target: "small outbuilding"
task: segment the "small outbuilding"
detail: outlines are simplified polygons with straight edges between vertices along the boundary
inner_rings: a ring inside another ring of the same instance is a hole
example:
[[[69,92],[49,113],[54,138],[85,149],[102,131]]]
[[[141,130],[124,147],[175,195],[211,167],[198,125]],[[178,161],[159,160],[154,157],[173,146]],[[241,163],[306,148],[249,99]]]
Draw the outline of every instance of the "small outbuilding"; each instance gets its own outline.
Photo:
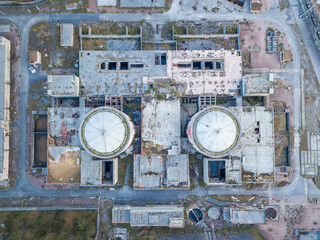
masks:
[[[33,50],[31,51],[29,51],[29,64],[34,66],[38,64],[41,64],[41,53],[39,51]]]
[[[67,24],[61,24],[60,27],[60,45],[64,47],[73,46],[74,40],[73,42],[74,34],[74,28],[73,24],[69,23]]]

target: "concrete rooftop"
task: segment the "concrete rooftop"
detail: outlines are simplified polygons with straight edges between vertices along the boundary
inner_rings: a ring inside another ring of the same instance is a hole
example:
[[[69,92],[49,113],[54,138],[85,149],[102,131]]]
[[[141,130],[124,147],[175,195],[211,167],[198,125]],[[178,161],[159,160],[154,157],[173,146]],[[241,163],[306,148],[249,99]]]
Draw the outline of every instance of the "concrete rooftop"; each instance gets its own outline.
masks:
[[[134,188],[143,190],[150,189],[175,188],[189,188],[189,160],[188,155],[151,155],[147,156],[141,155],[134,155]]]
[[[233,107],[229,109],[238,117],[242,128],[241,149],[241,153],[238,157],[242,157],[243,174],[251,176],[247,181],[262,181],[273,182],[273,177],[269,178],[263,175],[271,176],[274,171],[275,145],[274,140],[274,123],[273,121],[274,117],[273,108],[261,107]],[[252,177],[257,178],[255,180],[251,178]],[[237,156],[236,153],[232,156]]]
[[[142,99],[143,108],[142,106],[142,124],[141,128],[142,148],[142,153],[167,154],[171,154],[176,155],[181,152],[181,140],[180,117],[180,100],[178,99],[165,100],[161,101],[147,96],[144,96]]]
[[[81,146],[80,138],[78,133],[81,122],[83,118],[92,108],[48,108],[48,146]]]
[[[80,51],[80,76],[82,84],[84,87],[84,95],[88,96],[97,95],[126,95],[149,92],[152,85],[157,85],[159,92],[180,92],[186,94],[200,94],[209,93],[230,95],[234,95],[240,82],[242,74],[242,59],[240,51],[218,50],[188,50],[184,51],[169,50],[165,51]]]

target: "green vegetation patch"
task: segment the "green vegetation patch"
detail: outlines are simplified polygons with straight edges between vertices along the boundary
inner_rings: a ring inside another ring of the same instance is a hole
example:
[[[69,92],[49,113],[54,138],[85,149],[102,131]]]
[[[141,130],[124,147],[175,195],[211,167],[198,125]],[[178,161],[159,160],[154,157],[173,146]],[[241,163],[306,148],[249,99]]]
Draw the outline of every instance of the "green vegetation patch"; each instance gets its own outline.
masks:
[[[118,184],[115,186],[117,187],[119,186],[120,187],[124,186],[125,182],[126,170],[129,165],[130,167],[129,174],[129,178],[128,185],[131,187],[133,187],[133,155],[130,155],[122,159],[119,159],[118,176]]]
[[[57,211],[32,211],[10,212],[0,212],[0,224],[4,224],[4,228],[0,228],[1,235],[8,237],[5,239],[45,239],[49,240],[68,239],[94,239],[96,235],[96,230],[97,212],[93,210],[91,211],[64,211],[61,210]]]
[[[226,225],[222,229],[218,229],[217,228],[216,233],[220,234],[219,233],[223,235],[224,237],[229,239],[228,234],[229,233],[233,234],[234,235],[246,234],[250,234],[254,237],[251,239],[263,240],[264,238],[260,232],[258,230],[256,225],[238,225],[230,227]]]
[[[176,239],[184,239],[184,237],[189,236],[187,237],[193,236],[194,238],[192,239],[201,239],[201,236],[199,232],[202,232],[202,229],[188,223],[187,222],[184,228],[180,228],[158,227],[148,227],[134,228],[130,228],[128,229],[129,233],[129,237],[130,236],[134,239],[145,240],[166,239],[166,236],[173,236],[180,237]]]

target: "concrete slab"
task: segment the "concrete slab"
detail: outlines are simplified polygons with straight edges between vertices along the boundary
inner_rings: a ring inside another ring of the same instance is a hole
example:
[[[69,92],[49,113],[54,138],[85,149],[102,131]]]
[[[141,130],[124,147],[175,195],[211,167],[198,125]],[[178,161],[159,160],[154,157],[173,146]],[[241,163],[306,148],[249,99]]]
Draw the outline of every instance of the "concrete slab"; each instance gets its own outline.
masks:
[[[141,148],[142,153],[165,154],[176,155],[181,152],[181,142],[180,119],[180,99],[162,100],[156,100],[153,98],[145,96],[142,100],[143,107],[142,112],[142,150]]]
[[[274,136],[274,123],[273,121],[274,117],[273,108],[261,107],[233,107],[229,109],[238,117],[242,129],[241,148],[241,154],[234,153],[233,155],[242,158],[242,162],[243,170],[242,174],[243,178],[242,181],[251,182],[273,182],[274,180],[273,176],[274,170],[275,147]]]
[[[165,5],[165,0],[120,0],[120,7],[127,7],[131,8],[144,7],[149,7],[147,8],[156,7],[164,7]]]

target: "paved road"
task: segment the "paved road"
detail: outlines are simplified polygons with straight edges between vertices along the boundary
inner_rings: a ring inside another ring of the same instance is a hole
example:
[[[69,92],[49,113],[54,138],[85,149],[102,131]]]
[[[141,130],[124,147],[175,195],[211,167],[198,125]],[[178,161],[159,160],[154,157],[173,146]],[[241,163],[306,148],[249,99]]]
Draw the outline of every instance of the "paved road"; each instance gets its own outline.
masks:
[[[145,20],[151,23],[164,23],[168,21],[186,20],[195,21],[200,20],[205,18],[213,21],[256,20],[262,20],[271,22],[279,26],[291,40],[291,44],[295,59],[291,66],[292,69],[300,69],[300,45],[290,24],[294,23],[291,10],[288,9],[283,12],[279,12],[278,7],[278,1],[274,0],[272,8],[267,12],[259,14],[252,14],[248,13],[248,8],[245,8],[244,12],[222,13],[209,13],[201,9],[195,12],[192,8],[184,9],[180,9],[179,0],[174,0],[170,11],[163,14],[118,14],[114,13],[106,14],[48,14],[26,15],[6,15],[5,18],[15,23],[18,27],[21,33],[21,67],[20,71],[21,91],[21,100],[19,125],[21,136],[20,148],[19,177],[13,189],[0,191],[0,198],[31,197],[35,196],[40,197],[84,197],[101,196],[114,199],[120,202],[126,202],[132,200],[143,202],[156,202],[163,203],[186,198],[189,194],[194,194],[202,196],[207,195],[240,195],[285,196],[305,196],[306,185],[307,187],[309,196],[320,196],[320,193],[311,180],[307,180],[307,186],[300,174],[300,138],[299,131],[301,127],[301,119],[300,74],[294,73],[280,73],[291,77],[289,79],[293,87],[295,112],[294,117],[294,158],[296,169],[292,183],[288,186],[281,188],[263,189],[246,190],[241,187],[230,187],[224,186],[217,188],[197,189],[195,190],[135,191],[126,186],[120,189],[113,191],[96,188],[69,190],[52,190],[38,189],[32,186],[29,181],[26,173],[27,165],[27,105],[29,84],[28,73],[28,61],[27,57],[28,41],[28,34],[31,26],[40,21],[57,20],[63,22],[70,21],[77,25],[81,21],[113,20],[116,21],[136,21]],[[314,65],[319,66],[319,58],[313,57],[311,58]],[[312,43],[306,44],[308,51],[312,52]],[[291,4],[297,4],[297,0],[290,0]],[[293,12],[297,19],[297,13],[294,8]]]

